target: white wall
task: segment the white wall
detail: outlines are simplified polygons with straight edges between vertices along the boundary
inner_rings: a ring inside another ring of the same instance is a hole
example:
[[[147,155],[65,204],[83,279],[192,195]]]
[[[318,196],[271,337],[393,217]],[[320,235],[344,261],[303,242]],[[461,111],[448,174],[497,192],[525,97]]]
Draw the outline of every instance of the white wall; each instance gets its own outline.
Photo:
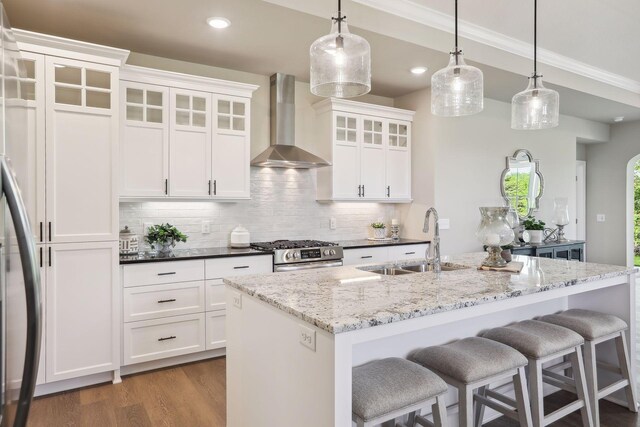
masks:
[[[625,123],[618,123],[611,126],[611,139],[609,143],[588,145],[587,152],[587,249],[589,261],[622,265],[627,265],[627,238],[632,236],[632,228],[629,232],[627,228],[631,223],[627,217],[627,192],[628,188],[627,173],[627,166],[634,157],[640,155],[640,121]],[[606,221],[602,223],[596,222],[596,214],[606,214]]]
[[[541,207],[536,216],[550,223],[553,212],[553,198],[558,197],[568,197],[570,201],[570,216],[575,219],[575,166],[577,137],[594,140],[608,136],[608,126],[572,117],[561,117],[561,125],[556,129],[540,131],[515,131],[510,128],[510,104],[485,98],[484,111],[478,115],[456,118],[441,118],[430,115],[430,94],[428,89],[395,99],[395,107],[419,110],[413,137],[413,186],[414,202],[410,207],[399,206],[400,216],[404,224],[404,235],[408,237],[421,237],[425,211],[432,205],[438,209],[441,218],[450,219],[451,229],[441,231],[443,254],[481,250],[481,245],[474,236],[480,217],[477,207],[500,200],[500,177],[505,165],[505,157],[510,156],[518,149],[528,149],[536,159],[540,159],[540,168],[545,180],[545,191],[541,201]],[[574,236],[575,226],[569,226],[567,232],[568,237]]]

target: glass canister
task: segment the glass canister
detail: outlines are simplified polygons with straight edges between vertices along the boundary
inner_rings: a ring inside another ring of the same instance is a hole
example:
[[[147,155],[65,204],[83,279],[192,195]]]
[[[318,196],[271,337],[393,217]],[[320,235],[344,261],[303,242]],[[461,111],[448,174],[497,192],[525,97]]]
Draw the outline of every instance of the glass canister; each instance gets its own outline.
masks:
[[[494,267],[502,267],[506,266],[506,262],[501,256],[502,246],[511,244],[514,239],[514,232],[507,220],[507,216],[509,212],[509,207],[479,207],[482,219],[477,231],[476,235],[479,241],[487,247],[488,256],[482,263],[483,266]]]

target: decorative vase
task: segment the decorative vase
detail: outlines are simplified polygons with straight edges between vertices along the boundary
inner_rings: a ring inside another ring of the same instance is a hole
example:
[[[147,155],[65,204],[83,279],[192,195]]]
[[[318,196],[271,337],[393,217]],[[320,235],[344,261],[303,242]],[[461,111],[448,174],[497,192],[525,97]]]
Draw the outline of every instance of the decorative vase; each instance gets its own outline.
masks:
[[[374,238],[378,239],[382,239],[386,238],[386,228],[374,228]]]
[[[501,246],[507,245],[513,242],[514,237],[514,233],[506,219],[509,211],[509,207],[479,207],[482,219],[477,231],[476,235],[479,241],[487,246],[488,257],[482,263],[483,266],[494,267],[505,267],[507,262],[501,256],[502,250]]]
[[[532,244],[541,244],[544,236],[542,235],[544,234],[543,230],[527,230],[528,235],[529,233],[530,239],[529,243]]]
[[[167,254],[171,253],[173,246],[171,241],[164,243],[160,246],[159,253],[163,254]]]

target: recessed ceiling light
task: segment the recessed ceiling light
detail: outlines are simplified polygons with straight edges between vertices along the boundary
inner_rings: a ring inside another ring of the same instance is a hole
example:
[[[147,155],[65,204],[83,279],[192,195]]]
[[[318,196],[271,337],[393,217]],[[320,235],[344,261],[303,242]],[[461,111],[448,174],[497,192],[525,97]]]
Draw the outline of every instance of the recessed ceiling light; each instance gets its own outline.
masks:
[[[419,75],[423,74],[428,70],[427,67],[424,67],[420,66],[418,67],[414,67],[410,69],[411,73],[416,74],[414,75]]]
[[[622,122],[624,120],[624,116],[619,116],[614,118],[614,122]]]
[[[229,27],[231,24],[230,20],[227,19],[223,17],[211,17],[207,19],[207,21],[208,25],[214,28],[219,29],[223,29]]]

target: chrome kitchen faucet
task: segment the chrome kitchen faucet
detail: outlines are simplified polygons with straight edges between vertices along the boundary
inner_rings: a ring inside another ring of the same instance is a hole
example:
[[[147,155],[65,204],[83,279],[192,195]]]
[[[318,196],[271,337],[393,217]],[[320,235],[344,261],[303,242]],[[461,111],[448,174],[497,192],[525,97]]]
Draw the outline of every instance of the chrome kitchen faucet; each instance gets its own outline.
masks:
[[[440,245],[439,220],[438,211],[432,207],[425,213],[425,220],[423,230],[424,233],[429,233],[429,226],[431,214],[433,214],[435,224],[435,228],[433,238],[426,251],[425,258],[428,266],[433,266],[432,272],[441,273],[441,267]],[[432,256],[429,255],[431,251]]]

